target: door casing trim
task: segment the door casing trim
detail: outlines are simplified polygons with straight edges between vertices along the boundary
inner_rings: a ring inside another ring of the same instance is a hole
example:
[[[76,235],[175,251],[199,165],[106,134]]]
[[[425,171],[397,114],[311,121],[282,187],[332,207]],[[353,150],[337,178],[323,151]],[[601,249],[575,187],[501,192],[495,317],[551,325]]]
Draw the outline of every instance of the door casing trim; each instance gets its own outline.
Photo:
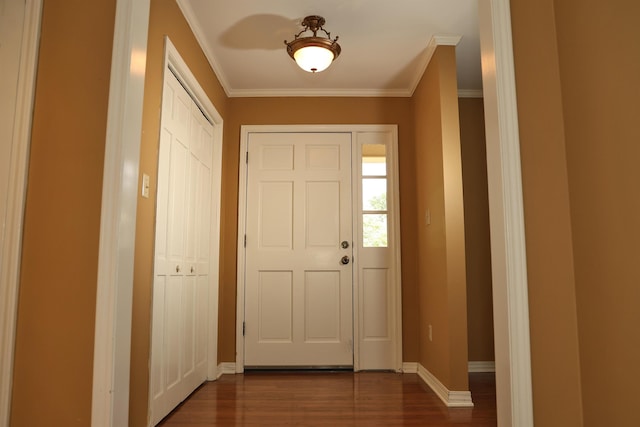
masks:
[[[485,119],[491,248],[494,334],[496,381],[497,420],[499,426],[530,427],[534,425],[533,409],[529,321],[528,287],[523,197],[515,74],[511,25],[510,0],[480,0],[478,4]]]
[[[13,130],[10,145],[11,157],[9,163],[9,180],[8,184],[5,217],[0,220],[5,226],[5,235],[0,241],[2,257],[0,257],[0,329],[0,415],[0,425],[9,425],[16,329],[22,243],[23,222],[27,185],[27,179],[36,75],[42,8],[42,0],[26,0],[23,6],[23,18],[21,22],[14,22],[9,31],[20,32],[20,59],[16,95],[15,99],[2,99],[0,102],[15,112],[12,123],[7,123]]]
[[[130,369],[134,257],[138,186],[131,183],[137,183],[140,153],[140,142],[146,66],[147,41],[150,1],[117,0],[112,53],[104,163],[97,280],[91,420],[92,426],[114,426],[127,425],[129,413]]]
[[[281,132],[296,133],[329,132],[342,132],[354,135],[358,132],[386,131],[392,133],[392,155],[393,167],[392,173],[396,193],[392,199],[395,211],[390,225],[391,231],[395,238],[395,247],[392,265],[394,272],[395,291],[393,297],[393,335],[395,362],[395,370],[400,372],[402,363],[402,327],[400,258],[399,207],[397,149],[397,125],[243,125],[241,129],[241,140],[239,166],[238,207],[237,273],[236,288],[236,356],[235,367],[236,373],[244,373],[244,343],[243,324],[245,317],[245,256],[244,237],[246,225],[247,164],[243,153],[247,153],[249,134],[253,132],[274,133]],[[353,288],[353,339],[354,371],[359,371],[359,321],[358,278],[357,269],[354,265]],[[352,159],[352,181],[355,186],[356,178]],[[355,141],[352,137],[351,150],[355,152]],[[354,209],[354,226],[356,223],[355,215],[358,209]],[[357,261],[357,254],[354,250],[354,255]]]

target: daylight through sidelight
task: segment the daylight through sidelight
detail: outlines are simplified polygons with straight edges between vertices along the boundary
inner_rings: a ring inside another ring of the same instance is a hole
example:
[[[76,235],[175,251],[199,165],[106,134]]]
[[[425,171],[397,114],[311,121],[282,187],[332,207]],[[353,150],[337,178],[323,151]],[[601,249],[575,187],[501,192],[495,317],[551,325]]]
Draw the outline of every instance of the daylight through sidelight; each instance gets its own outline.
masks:
[[[363,144],[362,149],[362,211],[363,213],[362,224],[363,247],[388,247],[388,228],[387,185],[386,148],[384,144]]]

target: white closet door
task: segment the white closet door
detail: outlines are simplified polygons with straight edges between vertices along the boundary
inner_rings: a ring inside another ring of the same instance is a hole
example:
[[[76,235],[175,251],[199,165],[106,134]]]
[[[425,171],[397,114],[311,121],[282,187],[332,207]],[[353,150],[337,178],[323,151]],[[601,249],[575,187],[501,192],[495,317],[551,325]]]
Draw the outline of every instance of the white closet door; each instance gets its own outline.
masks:
[[[207,307],[209,280],[209,254],[211,203],[211,170],[213,135],[212,126],[173,74],[167,70],[165,76],[160,143],[156,229],[155,269],[153,301],[151,372],[151,422],[155,425],[207,378]]]

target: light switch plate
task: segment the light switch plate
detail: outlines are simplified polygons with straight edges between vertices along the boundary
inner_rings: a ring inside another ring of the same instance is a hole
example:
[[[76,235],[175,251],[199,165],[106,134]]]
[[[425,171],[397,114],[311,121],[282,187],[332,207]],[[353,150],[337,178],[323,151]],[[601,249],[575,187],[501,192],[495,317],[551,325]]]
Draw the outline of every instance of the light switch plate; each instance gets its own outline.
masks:
[[[150,179],[149,175],[145,174],[143,174],[142,181],[142,189],[141,193],[143,198],[149,198],[149,193]]]

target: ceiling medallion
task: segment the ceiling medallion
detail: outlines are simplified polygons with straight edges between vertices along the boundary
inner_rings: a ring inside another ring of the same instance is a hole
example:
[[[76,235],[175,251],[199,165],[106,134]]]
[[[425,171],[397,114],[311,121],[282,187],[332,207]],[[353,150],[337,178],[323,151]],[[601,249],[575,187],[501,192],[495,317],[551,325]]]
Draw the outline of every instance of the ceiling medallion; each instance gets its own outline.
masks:
[[[322,71],[329,67],[334,59],[338,57],[341,52],[341,46],[337,43],[338,37],[332,40],[330,33],[324,30],[325,19],[322,16],[312,15],[304,18],[302,22],[303,30],[296,34],[294,40],[290,42],[284,41],[287,47],[287,52],[303,70],[314,73]],[[311,31],[314,36],[301,37],[299,36],[307,31]],[[319,30],[323,31],[327,37],[320,37],[316,35]]]

